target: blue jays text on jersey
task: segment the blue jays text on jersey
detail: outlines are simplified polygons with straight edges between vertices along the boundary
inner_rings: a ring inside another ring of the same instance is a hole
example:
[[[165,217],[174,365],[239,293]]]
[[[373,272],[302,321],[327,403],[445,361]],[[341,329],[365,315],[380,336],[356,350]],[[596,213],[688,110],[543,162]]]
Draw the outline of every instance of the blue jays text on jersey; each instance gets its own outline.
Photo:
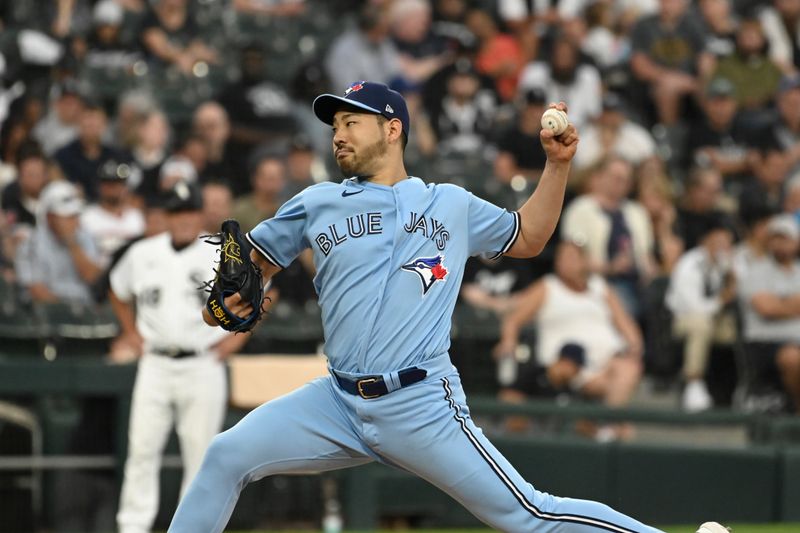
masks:
[[[263,222],[248,234],[249,241],[269,260],[284,269],[304,248],[312,248],[317,271],[314,282],[319,295],[325,334],[325,351],[333,369],[351,372],[383,372],[411,366],[446,352],[449,347],[450,317],[458,295],[465,262],[470,255],[504,253],[512,246],[519,232],[519,216],[479,199],[464,189],[450,184],[427,184],[413,176],[390,187],[349,178],[340,184],[322,183],[308,188],[286,203],[273,218]]]
[[[326,230],[318,234],[313,240],[326,257],[334,247],[348,240],[348,238],[356,239],[366,235],[376,235],[382,233],[382,216],[380,212],[370,212],[349,216],[343,221],[335,222],[329,225]],[[443,251],[451,234],[446,230],[445,225],[432,217],[426,217],[411,211],[409,220],[403,227],[409,234],[418,232],[434,241],[438,250]]]

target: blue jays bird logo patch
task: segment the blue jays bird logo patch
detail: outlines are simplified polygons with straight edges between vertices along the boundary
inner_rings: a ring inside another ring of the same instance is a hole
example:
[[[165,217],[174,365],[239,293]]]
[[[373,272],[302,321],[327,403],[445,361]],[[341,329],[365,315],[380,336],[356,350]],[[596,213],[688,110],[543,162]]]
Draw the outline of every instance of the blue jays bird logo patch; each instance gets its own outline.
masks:
[[[363,88],[363,84],[367,82],[364,81],[360,81],[362,82],[357,82],[352,84],[351,86],[347,88],[344,94],[345,98],[353,92],[357,92]]]
[[[402,266],[401,269],[417,274],[422,284],[423,295],[425,295],[435,282],[440,281],[444,281],[449,271],[444,267],[443,262],[444,256],[438,255],[434,257],[424,257],[416,258],[411,262]]]

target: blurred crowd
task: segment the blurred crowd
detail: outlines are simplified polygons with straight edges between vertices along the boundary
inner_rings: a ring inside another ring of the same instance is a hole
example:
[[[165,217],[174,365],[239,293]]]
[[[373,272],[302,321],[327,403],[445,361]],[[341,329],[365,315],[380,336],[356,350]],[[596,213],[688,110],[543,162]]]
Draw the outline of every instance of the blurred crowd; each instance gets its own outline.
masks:
[[[413,119],[406,158],[410,172],[428,181],[456,183],[512,211],[534,191],[546,160],[538,139],[541,115],[550,102],[565,101],[581,136],[559,230],[544,254],[532,260],[469,261],[460,302],[497,321],[496,346],[479,357],[495,357],[503,398],[569,395],[625,406],[646,372],[680,387],[682,407],[694,411],[745,402],[737,394],[775,393],[781,410],[800,410],[800,102],[800,0],[76,0],[0,1],[0,183],[2,194],[0,265],[5,286],[28,302],[102,303],[107,297],[107,271],[131,240],[165,231],[162,193],[183,180],[203,188],[205,231],[215,232],[223,219],[235,216],[246,230],[272,215],[283,202],[313,182],[343,179],[332,160],[328,130],[309,112],[312,98],[322,92],[340,93],[358,79],[385,82],[405,95]],[[276,280],[276,295],[301,307],[314,299],[312,262],[303,255]]]

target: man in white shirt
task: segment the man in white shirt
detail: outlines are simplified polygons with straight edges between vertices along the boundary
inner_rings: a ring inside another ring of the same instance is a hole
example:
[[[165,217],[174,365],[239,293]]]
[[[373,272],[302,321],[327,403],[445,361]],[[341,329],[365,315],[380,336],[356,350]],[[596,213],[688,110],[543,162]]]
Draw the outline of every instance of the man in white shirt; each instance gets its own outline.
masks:
[[[704,380],[710,353],[714,343],[731,344],[735,339],[735,317],[725,308],[735,297],[735,279],[733,275],[731,258],[733,233],[720,217],[710,217],[699,246],[689,250],[679,259],[671,275],[669,287],[666,296],[666,304],[673,314],[673,334],[684,341],[682,374],[685,384],[682,400],[683,408],[689,411],[700,411],[711,407],[714,403]]]
[[[781,383],[793,402],[795,411],[800,412],[800,261],[796,258],[800,247],[800,229],[793,215],[784,214],[773,217],[768,226],[768,243],[769,257],[751,266],[740,283],[740,304],[742,308],[746,354],[756,376],[755,384],[762,385],[772,382]]]
[[[39,302],[67,302],[88,304],[92,301],[91,286],[102,274],[98,252],[93,240],[80,223],[79,214],[83,211],[85,203],[80,191],[75,185],[65,180],[56,180],[47,185],[40,193],[36,227],[33,232],[19,247],[15,261],[15,268],[18,280],[29,292],[32,299]]]
[[[100,252],[104,265],[107,265],[113,253],[122,245],[128,241],[143,234],[145,227],[144,216],[140,210],[130,205],[130,192],[128,188],[128,179],[134,170],[129,164],[110,159],[101,166],[98,172],[98,202],[87,207],[81,215],[81,224],[93,238]]]
[[[129,445],[119,511],[117,517],[120,533],[146,533],[150,531],[158,506],[160,459],[172,427],[176,426],[184,467],[182,493],[198,470],[208,444],[222,426],[227,398],[227,384],[223,359],[243,346],[250,335],[235,335],[205,326],[201,313],[206,297],[201,283],[211,277],[210,267],[217,258],[217,249],[198,238],[203,231],[202,196],[196,184],[178,181],[163,202],[168,213],[168,231],[139,241],[131,246],[111,271],[111,302],[122,329],[121,341],[141,353],[133,394],[129,430]]]

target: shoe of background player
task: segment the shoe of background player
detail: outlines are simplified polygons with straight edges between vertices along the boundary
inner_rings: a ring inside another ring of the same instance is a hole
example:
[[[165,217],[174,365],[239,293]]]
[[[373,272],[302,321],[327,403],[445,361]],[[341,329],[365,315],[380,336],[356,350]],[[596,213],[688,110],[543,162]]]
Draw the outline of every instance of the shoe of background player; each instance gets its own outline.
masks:
[[[705,382],[701,379],[693,380],[686,383],[683,393],[682,402],[683,409],[688,412],[697,412],[709,409],[713,406],[713,400],[707,389]]]
[[[730,533],[730,530],[724,526],[716,522],[707,522],[702,524],[699,528],[696,533]]]

